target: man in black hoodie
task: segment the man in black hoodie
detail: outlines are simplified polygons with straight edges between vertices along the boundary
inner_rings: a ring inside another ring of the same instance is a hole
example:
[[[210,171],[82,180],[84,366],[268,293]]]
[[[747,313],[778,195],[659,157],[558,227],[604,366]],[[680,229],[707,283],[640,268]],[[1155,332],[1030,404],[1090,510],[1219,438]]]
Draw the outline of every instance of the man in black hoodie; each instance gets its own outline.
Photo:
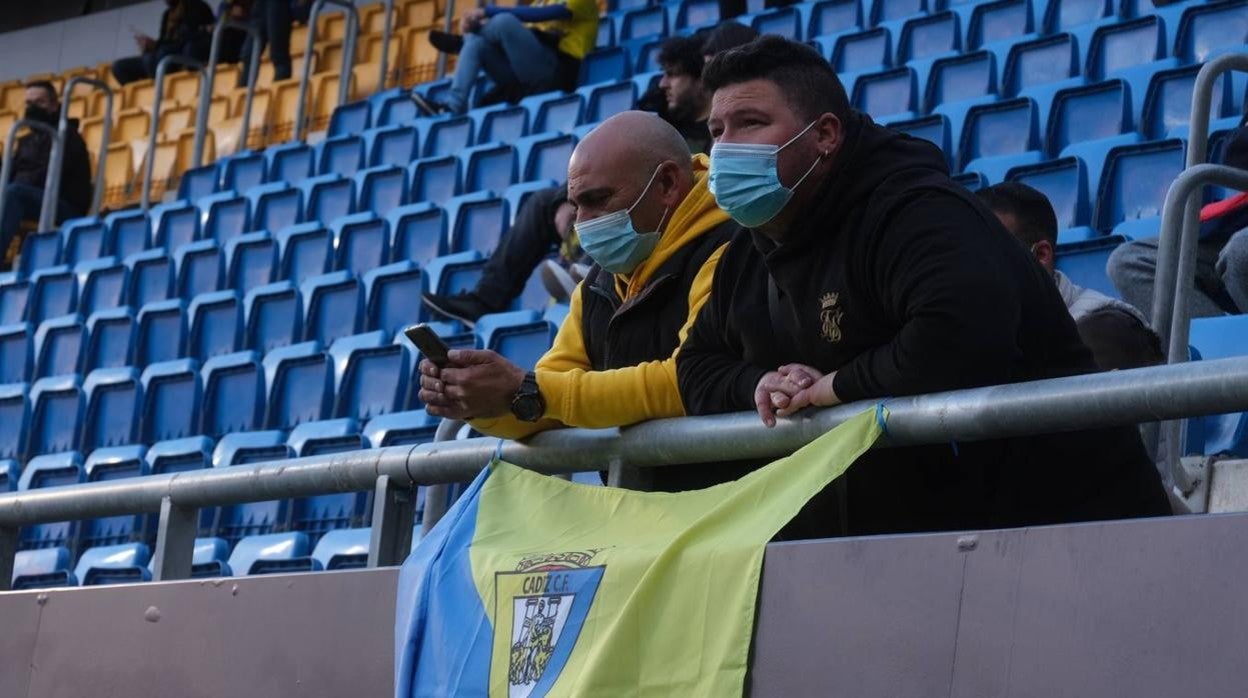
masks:
[[[140,80],[154,78],[160,61],[169,55],[180,55],[203,61],[208,60],[211,43],[211,34],[215,20],[212,10],[203,0],[166,0],[166,8],[161,18],[159,35],[156,39],[138,32],[134,37],[136,44],[141,51],[140,55],[121,58],[113,62],[112,69],[114,78],[122,85]],[[174,70],[183,70],[182,66],[175,66]]]
[[[933,145],[877,126],[869,117],[850,108],[841,81],[813,49],[776,37],[768,37],[716,57],[706,68],[702,80],[714,94],[709,123],[713,139],[710,186],[720,206],[747,229],[734,238],[720,263],[713,290],[677,358],[679,386],[689,414],[756,409],[767,426],[803,407],[1032,380],[1089,372],[1096,369],[1051,279],[975,197],[951,181],[942,155]],[[980,442],[876,450],[861,459],[838,489],[819,496],[788,532],[799,537],[1017,526],[1170,513],[1166,495],[1133,427]]]
[[[15,257],[19,243],[16,238],[22,221],[36,220],[40,214],[48,169],[52,142],[51,136],[43,131],[33,129],[17,141],[12,164],[12,179],[5,191],[4,219],[0,223],[0,269],[7,268]],[[56,217],[57,222],[86,214],[91,205],[92,187],[89,155],[84,141],[78,131],[78,120],[69,118]],[[45,81],[28,83],[26,90],[26,107],[24,118],[44,123],[55,129],[58,125],[60,105],[54,86]]]

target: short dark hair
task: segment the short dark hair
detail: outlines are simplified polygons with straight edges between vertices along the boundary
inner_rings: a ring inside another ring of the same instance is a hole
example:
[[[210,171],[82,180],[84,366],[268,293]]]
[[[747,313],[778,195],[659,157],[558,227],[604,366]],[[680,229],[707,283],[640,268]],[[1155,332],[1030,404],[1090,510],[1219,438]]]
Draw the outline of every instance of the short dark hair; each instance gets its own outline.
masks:
[[[994,213],[1011,215],[1017,224],[1016,237],[1029,247],[1043,241],[1056,245],[1058,228],[1056,215],[1048,198],[1041,192],[1027,185],[1016,182],[1003,182],[998,184],[978,190],[976,194]]]
[[[835,72],[816,50],[806,45],[773,35],[765,35],[755,41],[718,54],[707,64],[703,72],[703,87],[710,93],[728,86],[758,79],[768,80],[776,84],[792,106],[804,119],[813,120],[823,113],[831,112],[843,121],[849,116],[850,106],[844,87]]]
[[[51,97],[55,100],[57,99],[57,93],[56,89],[52,83],[46,80],[34,80],[25,83],[24,87],[28,89],[33,88],[43,89],[48,92]]]
[[[757,39],[759,35],[755,29],[735,21],[724,21],[705,33],[701,51],[704,56],[714,56],[724,51],[747,44]]]
[[[702,75],[704,61],[702,50],[702,42],[697,38],[690,36],[676,36],[665,40],[660,47],[658,62],[665,70],[698,78]]]

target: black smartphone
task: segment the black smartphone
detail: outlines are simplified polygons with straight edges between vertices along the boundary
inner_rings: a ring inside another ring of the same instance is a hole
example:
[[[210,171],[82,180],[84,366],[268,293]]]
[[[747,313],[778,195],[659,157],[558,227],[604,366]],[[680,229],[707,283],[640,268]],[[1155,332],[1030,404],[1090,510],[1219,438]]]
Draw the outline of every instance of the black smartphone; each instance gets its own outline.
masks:
[[[449,348],[429,325],[422,323],[404,329],[404,334],[419,350],[422,356],[430,361],[439,368],[445,367],[448,362],[448,354]]]

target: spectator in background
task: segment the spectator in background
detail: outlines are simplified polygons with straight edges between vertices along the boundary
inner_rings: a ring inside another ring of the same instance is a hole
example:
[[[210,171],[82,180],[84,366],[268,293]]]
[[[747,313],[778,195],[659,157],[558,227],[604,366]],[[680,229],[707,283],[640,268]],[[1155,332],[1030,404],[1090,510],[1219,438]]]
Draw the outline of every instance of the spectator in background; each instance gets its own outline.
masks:
[[[459,321],[471,328],[480,316],[506,310],[514,299],[520,295],[533,269],[556,247],[565,247],[575,216],[575,207],[567,201],[567,186],[561,186],[533,192],[522,205],[513,224],[485,266],[482,276],[473,290],[454,295],[423,294],[422,299],[427,306],[439,314]],[[566,263],[579,261],[579,255],[569,251],[563,254]]]
[[[1094,371],[1095,365],[1051,280],[975,197],[951,180],[944,156],[932,143],[899,135],[851,108],[841,81],[817,51],[803,44],[768,36],[713,58],[702,75],[712,93],[710,188],[720,206],[745,228],[724,251],[709,298],[676,358],[683,406],[693,415],[755,409],[768,427],[802,408],[1039,379]],[[931,530],[975,529],[1166,514],[1169,506],[1158,475],[1133,427],[967,443],[870,450],[843,479],[817,496],[789,530],[792,536],[858,535]]]
[[[431,415],[472,419],[473,428],[491,435],[517,439],[559,425],[596,428],[625,425],[649,419],[685,414],[677,387],[674,356],[684,335],[706,299],[722,247],[736,229],[707,191],[706,156],[691,156],[679,132],[655,115],[630,110],[607,119],[578,143],[569,166],[569,197],[576,207],[576,231],[595,265],[573,294],[570,312],[552,347],[529,374],[491,351],[450,351],[450,367],[440,370],[427,361],[421,362],[421,399]],[[718,468],[654,468],[655,489],[676,490],[697,487],[722,473]]]
[[[1040,265],[1052,276],[1083,341],[1092,350],[1095,361],[1102,370],[1128,369],[1165,363],[1158,336],[1149,326],[1147,319],[1133,306],[1090,289],[1080,287],[1055,268],[1055,249],[1057,242],[1057,219],[1050,203],[1043,193],[1021,183],[1005,182],[978,191],[977,196],[993,211],[1007,231],[1027,247]]]
[[[290,0],[252,0],[250,8],[250,16],[259,34],[262,52],[268,45],[270,60],[274,68],[273,81],[285,80],[292,77],[292,62],[290,50],[290,42],[294,17],[292,13],[292,4]],[[252,50],[250,34],[241,46],[240,57],[249,57]],[[245,69],[239,76],[239,86],[246,86],[248,76]]]
[[[432,30],[428,38],[439,51],[459,55],[451,88],[445,103],[430,100],[415,92],[411,94],[418,107],[428,115],[447,113],[461,114],[468,110],[470,92],[481,70],[495,83],[497,91],[489,101],[518,101],[522,96],[557,89],[575,89],[581,60],[595,48],[599,17],[596,3],[591,0],[536,0],[530,5],[514,7],[489,6],[472,10],[461,19],[461,36]]]
[[[208,60],[211,43],[211,34],[215,20],[211,8],[202,0],[166,0],[166,9],[162,14],[159,36],[155,39],[141,33],[136,33],[135,41],[141,51],[140,55],[117,59],[112,66],[112,72],[118,83],[123,85],[145,79],[154,78],[160,61],[168,55],[181,55],[204,61]]]
[[[41,211],[53,139],[45,131],[32,129],[18,140],[13,156],[12,180],[4,192],[5,200],[4,219],[0,223],[0,254],[3,258],[2,267],[9,268],[20,247],[19,233],[22,221],[37,221]],[[78,119],[68,120],[62,173],[56,212],[57,223],[69,218],[86,215],[90,207],[93,193],[89,157],[86,145],[78,131]],[[26,107],[24,118],[57,128],[61,107],[54,86],[45,80],[28,83],[25,92]]]
[[[1190,317],[1205,317],[1248,312],[1248,193],[1238,193],[1226,199],[1206,205],[1200,211],[1201,226],[1199,238],[1194,292],[1188,295]],[[1112,253],[1107,264],[1107,273],[1125,300],[1151,317],[1159,242],[1158,237],[1121,243]],[[1248,128],[1241,123],[1226,145],[1222,159],[1224,165],[1248,170]]]
[[[242,52],[243,47],[248,37],[247,33],[239,29],[229,28],[223,32],[219,53],[219,63],[234,63],[249,60],[250,54],[244,56]],[[218,4],[217,16],[228,16],[231,20],[242,23],[248,22],[251,17],[251,10],[254,0],[224,0]],[[248,66],[244,65],[244,72]]]

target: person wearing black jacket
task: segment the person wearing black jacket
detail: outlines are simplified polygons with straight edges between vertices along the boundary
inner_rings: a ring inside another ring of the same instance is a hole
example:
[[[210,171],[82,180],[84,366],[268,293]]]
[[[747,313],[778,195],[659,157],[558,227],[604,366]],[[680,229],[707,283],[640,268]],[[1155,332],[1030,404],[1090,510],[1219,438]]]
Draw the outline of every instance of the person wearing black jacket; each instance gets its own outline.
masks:
[[[850,107],[840,80],[813,49],[776,37],[768,37],[719,56],[706,67],[702,80],[713,93],[711,188],[720,206],[747,229],[733,238],[721,261],[711,295],[677,356],[678,381],[687,412],[699,414],[757,409],[767,426],[801,408],[1079,374],[1096,370],[1051,279],[975,197],[951,181],[942,155],[932,144],[890,131]],[[862,457],[841,482],[817,497],[788,532],[796,537],[1004,527],[1167,514],[1170,510],[1160,479],[1133,427],[967,443],[875,450]]]
[[[194,58],[203,61],[208,60],[211,43],[211,33],[215,20],[212,9],[202,0],[166,0],[167,9],[162,13],[159,36],[155,39],[143,34],[135,34],[135,40],[142,54],[115,60],[111,68],[115,78],[121,85],[154,77],[160,61],[167,56],[175,54]]]
[[[12,179],[5,191],[4,220],[0,222],[0,268],[8,268],[17,254],[20,241],[17,236],[22,221],[36,221],[40,215],[53,138],[45,131],[32,129],[18,140],[13,156]],[[78,131],[78,119],[69,119],[64,152],[63,166],[56,212],[57,222],[73,217],[85,215],[90,207],[92,194],[91,165],[86,145]],[[26,86],[26,107],[24,118],[44,123],[55,129],[58,125],[60,105],[54,86],[45,81],[35,81]]]

